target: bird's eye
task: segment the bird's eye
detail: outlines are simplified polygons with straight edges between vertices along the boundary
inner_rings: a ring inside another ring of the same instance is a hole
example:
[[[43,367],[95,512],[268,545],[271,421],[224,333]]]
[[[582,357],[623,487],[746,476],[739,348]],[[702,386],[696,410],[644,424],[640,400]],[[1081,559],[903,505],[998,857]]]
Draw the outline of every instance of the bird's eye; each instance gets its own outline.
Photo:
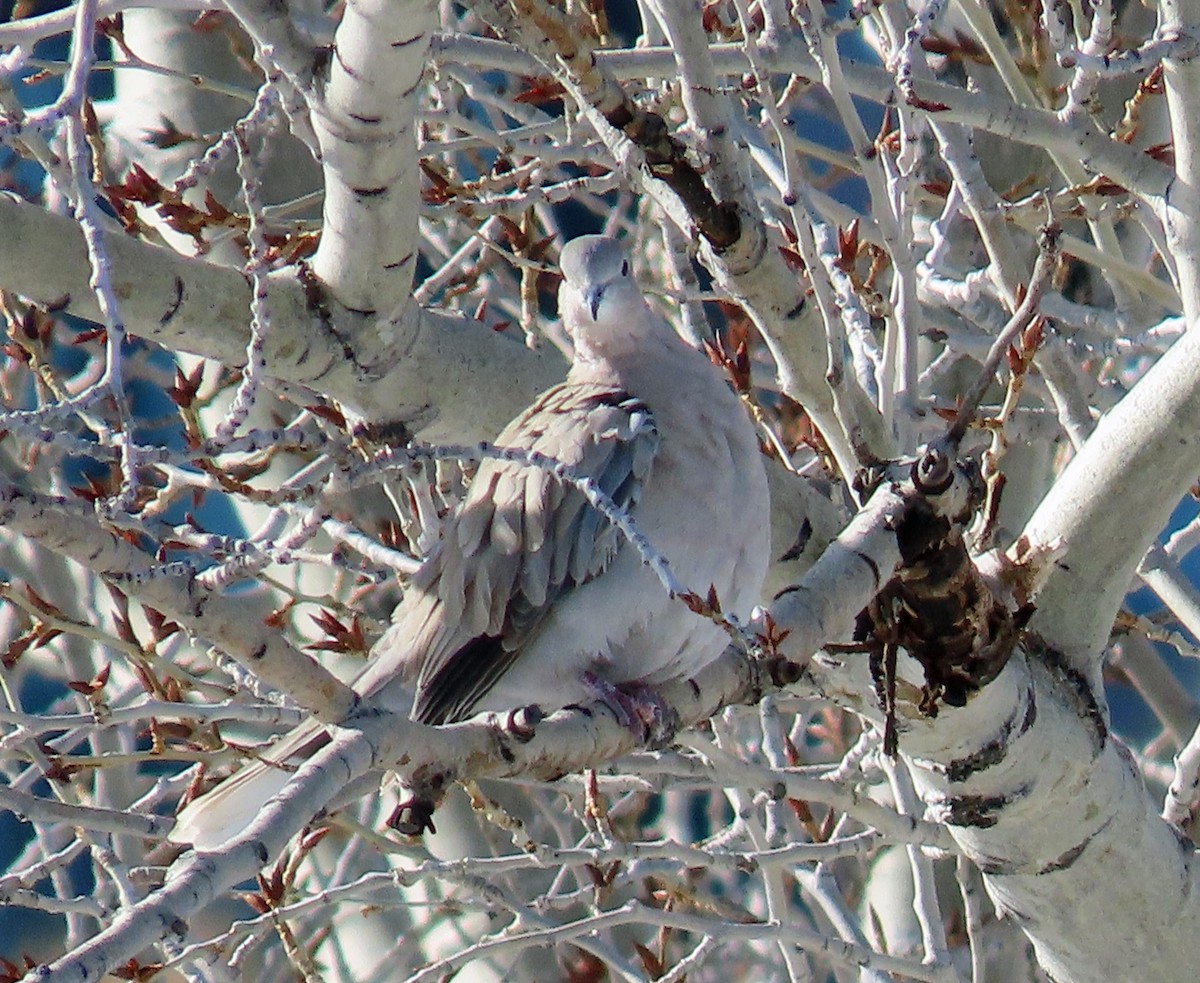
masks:
[[[622,276],[629,276],[629,261],[625,260],[622,264],[621,273]]]

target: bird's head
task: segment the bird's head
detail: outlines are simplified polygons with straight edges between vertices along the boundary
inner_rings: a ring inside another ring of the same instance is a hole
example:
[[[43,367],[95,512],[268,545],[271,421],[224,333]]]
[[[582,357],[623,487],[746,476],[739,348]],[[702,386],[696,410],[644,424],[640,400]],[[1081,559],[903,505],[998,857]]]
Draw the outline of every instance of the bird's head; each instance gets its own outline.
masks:
[[[648,309],[634,277],[628,256],[619,242],[607,236],[587,235],[572,240],[563,247],[560,262],[563,280],[559,293],[559,310],[565,327],[581,354],[601,355],[636,345],[638,337],[657,321]]]

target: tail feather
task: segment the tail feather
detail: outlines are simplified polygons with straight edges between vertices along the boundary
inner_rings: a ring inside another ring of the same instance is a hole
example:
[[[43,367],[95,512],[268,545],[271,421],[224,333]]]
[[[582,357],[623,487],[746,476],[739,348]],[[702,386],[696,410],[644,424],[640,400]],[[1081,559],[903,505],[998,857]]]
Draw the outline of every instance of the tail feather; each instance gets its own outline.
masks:
[[[304,724],[291,732],[269,751],[263,760],[247,765],[213,789],[188,804],[177,816],[176,823],[168,837],[171,842],[191,845],[198,850],[212,850],[243,831],[257,816],[267,801],[283,789],[295,768],[319,743],[323,743],[324,733],[317,724]]]

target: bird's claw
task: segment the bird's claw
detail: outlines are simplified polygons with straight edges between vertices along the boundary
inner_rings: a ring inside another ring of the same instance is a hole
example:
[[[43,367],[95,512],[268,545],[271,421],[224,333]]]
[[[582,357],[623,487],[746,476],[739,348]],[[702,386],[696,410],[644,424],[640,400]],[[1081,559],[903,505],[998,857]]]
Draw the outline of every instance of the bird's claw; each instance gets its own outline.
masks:
[[[634,682],[615,685],[591,672],[584,672],[584,681],[590,690],[613,711],[619,723],[633,734],[639,743],[652,747],[664,746],[671,740],[678,726],[678,718],[673,708],[664,701],[660,693],[649,685]]]

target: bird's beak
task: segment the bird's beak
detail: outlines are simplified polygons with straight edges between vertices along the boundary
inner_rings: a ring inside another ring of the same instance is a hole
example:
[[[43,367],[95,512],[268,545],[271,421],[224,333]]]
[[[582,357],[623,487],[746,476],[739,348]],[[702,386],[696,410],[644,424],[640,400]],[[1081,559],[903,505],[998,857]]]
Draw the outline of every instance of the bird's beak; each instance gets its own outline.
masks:
[[[587,307],[591,314],[593,321],[596,320],[604,288],[602,285],[592,287],[584,292],[584,300]]]

